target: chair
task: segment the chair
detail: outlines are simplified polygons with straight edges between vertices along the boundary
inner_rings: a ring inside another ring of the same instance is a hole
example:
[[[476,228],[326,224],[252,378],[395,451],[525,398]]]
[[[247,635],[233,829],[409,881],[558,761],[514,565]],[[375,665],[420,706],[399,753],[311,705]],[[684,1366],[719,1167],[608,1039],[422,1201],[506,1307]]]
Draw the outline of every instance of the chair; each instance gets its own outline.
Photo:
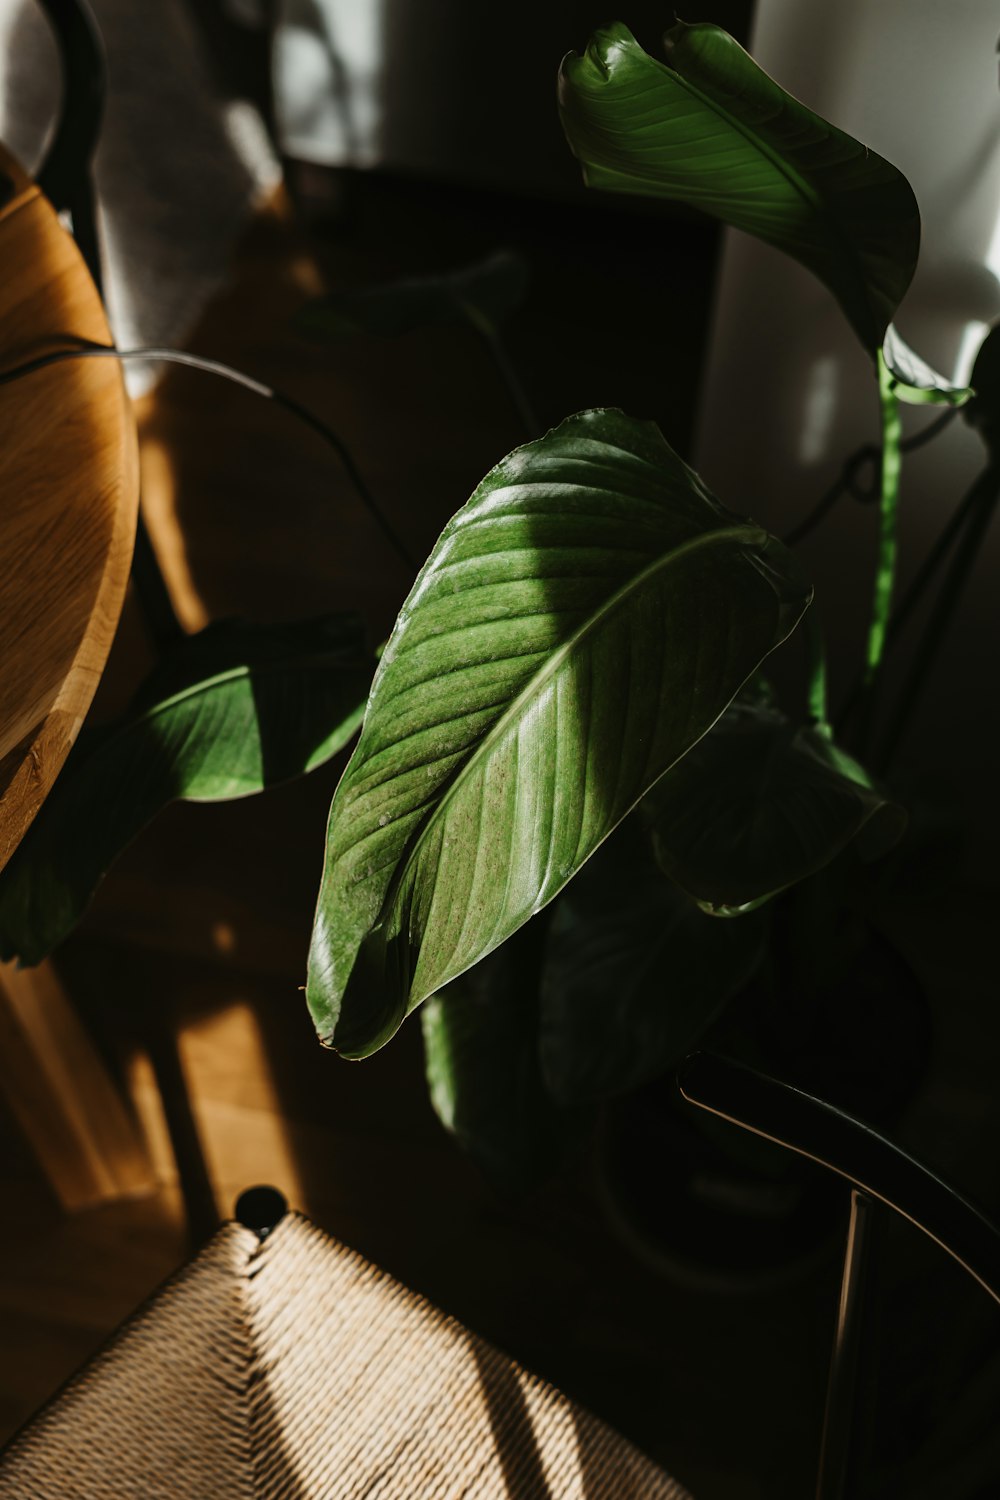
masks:
[[[878,1203],[890,1208],[928,1236],[966,1271],[996,1303],[1000,1303],[1000,1229],[949,1185],[881,1133],[846,1111],[738,1062],[708,1053],[695,1053],[684,1062],[677,1076],[678,1090],[687,1103],[801,1155],[841,1176],[851,1184],[851,1205],[844,1255],[839,1306],[827,1390],[816,1500],[847,1500],[858,1492],[860,1481],[860,1451],[855,1439],[859,1366],[864,1354],[865,1285],[872,1215]]]
[[[74,562],[65,576],[49,563],[47,599],[36,609],[30,586],[8,591],[3,622],[19,649],[4,656],[5,740],[0,790],[3,809],[0,865],[16,847],[63,762],[107,655],[126,583],[137,499],[137,469],[134,423],[118,376],[88,374],[24,391],[16,418],[37,435],[32,443],[6,444],[5,493],[14,502],[25,482],[42,485],[47,504],[33,507],[34,534],[18,527],[16,503],[4,507],[12,573],[22,580],[33,575],[17,564],[42,537],[51,557]],[[145,1148],[108,1074],[50,968],[21,972],[7,965],[0,976],[0,1016],[5,1090],[62,1204],[75,1208],[150,1189],[154,1184]],[[58,33],[66,78],[63,109],[41,173],[58,206],[70,212],[89,264],[90,276],[38,190],[12,162],[6,174],[16,191],[4,219],[6,300],[4,315],[5,346],[63,337],[67,325],[92,338],[108,337],[93,277],[99,271],[88,168],[103,96],[100,50],[88,11],[68,0],[53,0],[48,12]],[[51,444],[45,436],[55,389],[88,392],[72,436],[59,431]],[[91,421],[105,434],[99,446],[88,435]]]
[[[93,180],[93,157],[98,143],[106,96],[106,67],[102,37],[87,0],[39,0],[57,44],[62,76],[61,110],[49,145],[37,173],[38,184],[57,210],[67,215],[78,246],[99,293],[103,285],[101,252]],[[139,505],[132,573],[144,617],[154,644],[163,647],[182,633]]]
[[[241,1221],[224,1224],[200,1254],[129,1320],[96,1357],[13,1441],[0,1460],[0,1500],[133,1500],[246,1497],[408,1500],[500,1500],[691,1500],[687,1491],[601,1422],[296,1213],[288,1213],[274,1189],[245,1193],[236,1207]]]
[[[37,173],[38,184],[57,209],[69,214],[73,234],[99,292],[102,286],[101,260],[94,203],[92,160],[97,143],[104,106],[106,86],[103,46],[97,25],[85,0],[40,0],[58,47],[63,81],[62,108],[50,143]]]
[[[286,1213],[281,1195],[267,1188],[245,1192],[237,1205],[238,1222],[225,1224],[196,1258],[161,1289],[0,1455],[0,1500],[131,1500],[135,1497],[260,1496],[307,1500],[323,1496],[418,1500],[465,1496],[472,1500],[639,1500],[692,1500],[687,1491],[608,1427],[299,1215]],[[1000,1302],[1000,1231],[933,1173],[865,1124],[831,1105],[728,1059],[698,1053],[681,1068],[677,1085],[687,1102],[809,1157],[852,1182],[852,1204],[816,1494],[818,1500],[847,1500],[861,1489],[852,1423],[859,1350],[866,1233],[874,1200],[890,1206],[928,1234]]]

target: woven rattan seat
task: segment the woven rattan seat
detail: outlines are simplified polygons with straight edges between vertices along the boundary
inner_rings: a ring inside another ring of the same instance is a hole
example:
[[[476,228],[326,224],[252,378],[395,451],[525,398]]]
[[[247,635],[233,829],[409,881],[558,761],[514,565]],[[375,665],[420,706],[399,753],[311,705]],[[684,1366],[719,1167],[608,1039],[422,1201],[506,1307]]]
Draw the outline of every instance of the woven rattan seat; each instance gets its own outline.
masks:
[[[11,1500],[117,1500],[190,1497],[367,1500],[499,1500],[686,1500],[687,1492],[611,1429],[299,1215],[287,1214],[265,1240],[240,1224],[226,1223],[201,1253],[129,1320],[107,1345],[15,1439],[0,1461],[0,1498]]]

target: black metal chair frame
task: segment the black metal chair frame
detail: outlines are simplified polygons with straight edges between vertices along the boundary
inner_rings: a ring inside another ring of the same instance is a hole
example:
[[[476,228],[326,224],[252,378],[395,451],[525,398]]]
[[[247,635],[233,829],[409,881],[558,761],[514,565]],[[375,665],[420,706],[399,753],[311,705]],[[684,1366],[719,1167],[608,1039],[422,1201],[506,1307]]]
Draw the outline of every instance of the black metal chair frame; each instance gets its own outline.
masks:
[[[858,1368],[863,1332],[864,1287],[872,1210],[877,1202],[889,1207],[928,1236],[1000,1303],[1000,1229],[943,1179],[870,1125],[834,1105],[729,1058],[702,1051],[687,1058],[677,1073],[677,1087],[686,1102],[792,1151],[838,1174],[851,1185],[851,1208],[844,1255],[839,1306],[827,1392],[816,1500],[848,1500],[856,1477],[855,1414]]]
[[[93,160],[103,119],[107,77],[106,58],[102,36],[87,0],[38,0],[57,43],[62,79],[61,107],[54,132],[36,176],[39,186],[56,208],[70,216],[73,235],[99,293],[104,291],[93,178]],[[139,506],[132,576],[148,630],[157,648],[165,647],[183,635]]]
[[[58,47],[62,77],[62,104],[54,132],[37,175],[38,184],[56,208],[70,214],[73,234],[98,290],[102,287],[101,260],[94,202],[92,163],[102,123],[106,93],[106,61],[102,37],[86,0],[40,0]]]

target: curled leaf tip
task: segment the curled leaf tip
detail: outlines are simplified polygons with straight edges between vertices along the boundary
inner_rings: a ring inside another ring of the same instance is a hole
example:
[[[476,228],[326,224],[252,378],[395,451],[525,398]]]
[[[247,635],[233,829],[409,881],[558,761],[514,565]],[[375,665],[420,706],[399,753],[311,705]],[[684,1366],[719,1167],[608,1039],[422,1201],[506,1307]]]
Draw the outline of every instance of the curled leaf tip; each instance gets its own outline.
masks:
[[[587,48],[586,57],[596,65],[605,79],[610,77],[612,54],[638,45],[632,33],[620,22],[596,30]]]

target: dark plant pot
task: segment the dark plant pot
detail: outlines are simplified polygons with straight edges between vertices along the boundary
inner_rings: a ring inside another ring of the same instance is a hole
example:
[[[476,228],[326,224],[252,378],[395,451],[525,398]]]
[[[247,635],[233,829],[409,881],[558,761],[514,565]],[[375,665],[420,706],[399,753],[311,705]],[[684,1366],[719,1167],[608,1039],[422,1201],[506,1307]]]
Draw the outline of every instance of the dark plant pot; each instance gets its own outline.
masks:
[[[848,1205],[848,1189],[841,1179],[788,1151],[685,1104],[670,1073],[606,1107],[597,1139],[596,1168],[599,1197],[618,1236],[648,1265],[687,1283],[733,1290],[761,1289],[806,1273],[829,1256],[839,1255]],[[791,1016],[756,986],[737,999],[726,1021],[706,1042],[715,1049],[746,1060],[887,1129],[895,1124],[925,1077],[931,1046],[930,1014],[923,991],[899,951],[873,931],[854,929],[843,936],[841,971]]]

